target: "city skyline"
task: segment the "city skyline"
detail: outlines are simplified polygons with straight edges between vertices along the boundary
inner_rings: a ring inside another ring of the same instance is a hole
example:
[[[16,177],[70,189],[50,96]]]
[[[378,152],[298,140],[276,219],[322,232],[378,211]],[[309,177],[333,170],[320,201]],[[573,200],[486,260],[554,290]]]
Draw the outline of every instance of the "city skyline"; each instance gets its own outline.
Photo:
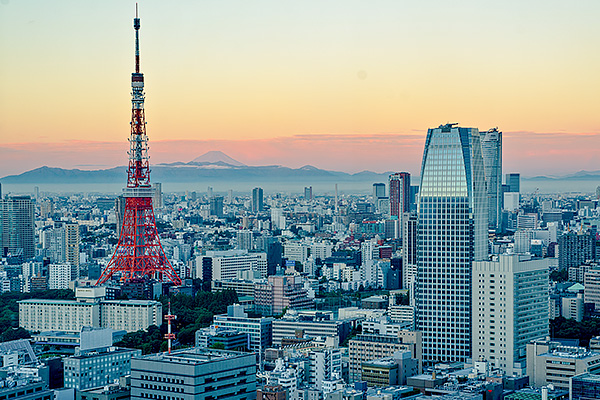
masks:
[[[368,7],[358,2],[293,4],[224,2],[205,4],[186,2],[170,5],[149,1],[139,4],[146,34],[142,39],[143,68],[149,82],[149,129],[154,163],[188,161],[207,151],[219,150],[249,165],[279,164],[294,167],[310,164],[320,168],[353,172],[369,169],[378,172],[398,170],[417,172],[427,127],[450,121],[485,130],[498,126],[504,132],[505,170],[521,171],[524,175],[555,174],[597,169],[592,156],[599,150],[599,125],[593,101],[599,85],[594,72],[600,64],[591,40],[600,30],[592,20],[600,5],[581,1],[577,5],[504,2],[493,7],[474,2],[403,5],[384,1]],[[54,5],[7,1],[0,3],[1,49],[7,56],[0,73],[0,105],[6,113],[0,125],[0,175],[17,174],[43,165],[86,169],[105,168],[125,164],[128,91],[122,71],[131,69],[132,40],[125,40],[132,3],[110,2],[100,5],[63,2]]]

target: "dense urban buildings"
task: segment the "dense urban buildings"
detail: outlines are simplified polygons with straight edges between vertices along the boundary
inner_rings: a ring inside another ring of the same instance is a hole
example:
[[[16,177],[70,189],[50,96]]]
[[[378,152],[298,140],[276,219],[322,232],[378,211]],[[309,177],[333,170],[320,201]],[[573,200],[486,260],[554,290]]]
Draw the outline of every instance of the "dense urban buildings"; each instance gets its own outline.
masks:
[[[32,258],[35,254],[34,208],[32,200],[30,196],[8,196],[0,201],[0,241],[3,256],[11,255],[15,256],[20,254],[26,259]]]
[[[417,327],[423,334],[423,359],[429,361],[464,361],[471,356],[471,262],[487,259],[487,192],[479,131],[474,128],[462,128],[449,124],[428,130],[423,157],[418,209],[418,263],[416,300],[417,304]]]

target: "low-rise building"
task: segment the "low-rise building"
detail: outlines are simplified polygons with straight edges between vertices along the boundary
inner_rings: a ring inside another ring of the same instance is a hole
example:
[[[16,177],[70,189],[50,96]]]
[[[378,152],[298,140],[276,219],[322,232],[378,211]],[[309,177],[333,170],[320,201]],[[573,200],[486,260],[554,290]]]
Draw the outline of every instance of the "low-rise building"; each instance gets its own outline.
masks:
[[[339,343],[343,342],[350,331],[351,322],[332,319],[334,315],[330,312],[310,311],[303,311],[295,312],[289,310],[283,318],[273,320],[273,332],[272,341],[274,346],[281,346],[283,338],[296,337],[318,337],[335,336],[339,338]]]
[[[133,358],[131,365],[131,400],[162,399],[196,399],[215,400],[219,399],[242,400],[256,400],[256,355],[252,353],[246,353],[209,349],[196,347],[170,353],[162,353]]]

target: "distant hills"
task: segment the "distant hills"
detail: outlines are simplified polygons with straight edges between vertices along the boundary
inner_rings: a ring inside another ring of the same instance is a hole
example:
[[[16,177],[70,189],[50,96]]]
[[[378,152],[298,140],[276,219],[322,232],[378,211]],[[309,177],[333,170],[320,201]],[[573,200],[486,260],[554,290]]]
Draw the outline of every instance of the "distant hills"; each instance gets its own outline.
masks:
[[[160,164],[151,166],[153,182],[184,183],[220,183],[224,182],[252,184],[260,185],[267,182],[271,184],[330,184],[337,183],[370,184],[376,182],[387,182],[390,172],[378,173],[367,171],[352,174],[343,172],[326,170],[307,165],[296,169],[278,165],[262,166],[248,166],[232,158],[220,151],[210,151],[189,162],[179,162]],[[0,183],[11,184],[124,184],[126,177],[126,167],[122,166],[107,169],[93,170],[65,169],[44,166],[16,175],[6,176],[0,179]],[[600,182],[600,171],[580,171],[576,173],[563,176],[539,176],[521,179],[526,183],[536,186],[543,184],[550,187],[568,182],[588,182],[586,186]],[[418,182],[417,177],[413,177],[414,181]]]
[[[296,169],[278,165],[264,166],[248,166],[234,159],[219,151],[211,151],[189,162],[179,162],[151,165],[152,180],[156,182],[189,183],[218,181],[239,182],[255,182],[259,184],[263,182],[301,183],[308,182],[322,183],[331,182],[386,182],[391,172],[379,173],[365,171],[354,174],[342,172],[324,170],[308,165]],[[44,166],[16,175],[6,176],[0,179],[0,183],[13,184],[50,184],[109,183],[122,184],[126,178],[126,167],[122,166],[108,169],[94,170],[65,169]]]

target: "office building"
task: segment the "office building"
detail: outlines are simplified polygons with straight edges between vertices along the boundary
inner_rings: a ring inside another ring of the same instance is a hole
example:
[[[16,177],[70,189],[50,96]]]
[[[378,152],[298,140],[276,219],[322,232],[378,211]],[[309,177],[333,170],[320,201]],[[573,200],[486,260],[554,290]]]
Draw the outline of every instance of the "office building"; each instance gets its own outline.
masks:
[[[162,322],[162,304],[156,301],[124,300],[105,300],[105,287],[98,288],[85,288],[76,290],[76,300],[57,300],[33,299],[19,301],[19,326],[31,331],[62,331],[76,333],[80,332],[83,326],[108,328],[130,332],[147,329],[151,325],[161,326]]]
[[[472,347],[472,357],[474,361],[488,361],[493,366],[501,369],[509,376],[524,376],[526,372],[526,346],[531,340],[544,338],[549,334],[548,303],[548,287],[549,265],[548,259],[533,259],[529,256],[514,254],[503,254],[493,261],[481,261],[473,262],[472,282],[472,307],[473,311],[472,324],[473,340]]]
[[[79,230],[79,223],[66,223],[63,225],[65,232],[65,259],[64,261],[72,266],[71,273],[71,280],[75,280],[79,277],[80,257],[80,252],[79,243],[80,239]]]
[[[218,218],[224,218],[223,197],[221,196],[214,196],[209,199],[209,211],[211,216],[214,216]]]
[[[505,177],[508,192],[516,193],[520,193],[520,173],[507,173]]]
[[[487,189],[488,209],[488,220],[489,228],[496,230],[500,228],[501,222],[502,200],[502,133],[496,127],[485,132],[481,132],[481,143]]]
[[[466,361],[471,355],[471,264],[473,260],[486,260],[488,253],[487,193],[479,133],[476,128],[463,128],[448,124],[429,130],[426,139],[421,172],[418,210],[418,268],[416,289],[417,329],[423,333],[423,359],[429,361]]]
[[[153,205],[152,203],[154,210],[156,210],[162,208],[164,204],[163,203],[162,183],[158,182],[154,182],[152,186],[154,190],[153,197]]]
[[[397,231],[398,235],[402,235],[402,218],[403,214],[410,211],[410,174],[407,172],[402,172],[398,173],[395,173],[389,176],[389,189],[390,215],[391,219],[395,219],[397,222]]]
[[[586,373],[595,374],[600,373],[600,353],[590,351],[583,347],[562,346],[560,343],[541,340],[527,344],[527,374],[529,378],[530,387],[539,387],[551,384],[556,388],[564,390],[569,390],[570,378]]]
[[[590,260],[594,260],[596,256],[596,241],[594,231],[590,229],[576,232],[570,231],[565,233],[558,238],[559,265],[559,269],[561,269],[578,266],[583,264]]]
[[[414,284],[416,280],[417,272],[417,254],[418,218],[416,213],[405,213],[403,217],[402,252],[402,288],[406,289],[410,289],[410,293],[411,297],[414,297]]]
[[[126,199],[123,195],[119,195],[115,200],[116,225],[116,229],[117,237],[120,237],[121,230],[122,228],[125,210],[126,203]],[[153,202],[157,200],[154,197]]]
[[[254,290],[254,299],[255,311],[265,316],[276,315],[282,313],[285,309],[298,310],[315,309],[314,301],[308,297],[308,293],[304,286],[303,280],[301,276],[291,275],[273,275],[268,277],[268,281],[264,283],[256,283]]]
[[[385,198],[386,196],[386,187],[385,183],[374,183],[373,186],[373,201],[375,202],[380,198]]]
[[[241,231],[237,231],[237,249],[250,251],[253,250],[254,246],[254,242],[253,235],[252,231],[246,230],[239,230]]]
[[[600,268],[596,268],[588,269],[584,274],[584,303],[593,303],[596,310],[600,310]]]
[[[251,205],[252,211],[254,213],[263,211],[264,207],[263,193],[263,189],[259,187],[252,189],[252,201]]]
[[[23,258],[28,259],[35,257],[34,207],[30,196],[13,196],[0,199],[0,243],[2,256],[12,255],[15,256],[22,255]]]
[[[249,253],[245,250],[228,250],[224,251],[207,251],[205,256],[198,256],[196,260],[196,278],[202,279],[207,281],[212,280],[227,280],[238,279],[244,271],[257,271],[261,277],[266,277],[267,273],[267,257],[266,253]]]
[[[111,384],[116,380],[131,373],[131,358],[135,356],[141,356],[141,350],[137,349],[131,349],[110,347],[102,350],[98,349],[63,359],[64,365],[64,384],[66,388],[73,388],[77,390],[83,390],[100,387]]]
[[[348,349],[349,359],[349,378],[350,382],[356,382],[361,380],[362,367],[362,363],[393,356],[397,352],[409,351],[412,359],[419,360],[418,371],[421,372],[422,348],[422,337],[421,332],[413,331],[403,331],[395,335],[362,334],[355,337],[350,340]]]
[[[272,341],[274,346],[281,346],[283,338],[304,337],[308,337],[312,338],[319,337],[338,337],[339,343],[343,342],[349,333],[351,328],[349,321],[333,319],[333,315],[331,312],[309,311],[302,311],[292,312],[288,311],[284,317],[279,319],[272,320]]]
[[[361,379],[369,386],[382,387],[406,385],[407,378],[419,374],[419,361],[411,357],[411,351],[398,351],[392,356],[362,363],[361,368]]]
[[[222,349],[227,350],[246,351],[248,346],[248,334],[233,329],[221,328],[217,328],[214,326],[211,327],[200,329],[195,333],[195,347],[211,347],[218,343],[222,345]]]
[[[47,383],[39,376],[32,376],[32,372],[30,368],[21,369],[22,368],[10,369],[2,371],[2,385],[0,385],[0,399],[33,400],[55,400],[54,391],[49,389]]]
[[[79,243],[80,239],[79,232],[79,224],[73,223],[57,222],[53,228],[45,230],[42,237],[42,244],[44,249],[45,255],[49,258],[51,262],[58,264],[62,263],[72,265],[70,280],[75,280],[79,277],[80,255]]]
[[[517,193],[513,192],[504,192],[503,195],[503,210],[514,212],[518,210],[520,205],[520,195],[517,191]]]
[[[248,335],[249,350],[256,352],[261,353],[268,347],[271,346],[272,332],[272,326],[273,318],[269,317],[255,318],[250,318],[241,305],[237,304],[228,306],[227,310],[227,314],[217,315],[213,316],[213,326],[216,328],[224,328],[236,330]]]
[[[308,187],[305,187],[304,190],[304,199],[308,201],[311,201],[313,198],[313,190],[312,186]]]
[[[579,293],[575,294],[572,294],[561,298],[561,316],[567,319],[573,319],[577,322],[581,322],[583,318],[584,312],[584,297],[583,293]]]
[[[244,353],[195,347],[171,353],[161,353],[132,358],[131,365],[131,400],[160,399],[196,399],[213,400],[220,399],[243,400],[256,400],[256,355],[252,353]]]
[[[600,374],[595,374],[586,373],[574,376],[570,380],[569,399],[574,400],[581,400],[600,399]]]

